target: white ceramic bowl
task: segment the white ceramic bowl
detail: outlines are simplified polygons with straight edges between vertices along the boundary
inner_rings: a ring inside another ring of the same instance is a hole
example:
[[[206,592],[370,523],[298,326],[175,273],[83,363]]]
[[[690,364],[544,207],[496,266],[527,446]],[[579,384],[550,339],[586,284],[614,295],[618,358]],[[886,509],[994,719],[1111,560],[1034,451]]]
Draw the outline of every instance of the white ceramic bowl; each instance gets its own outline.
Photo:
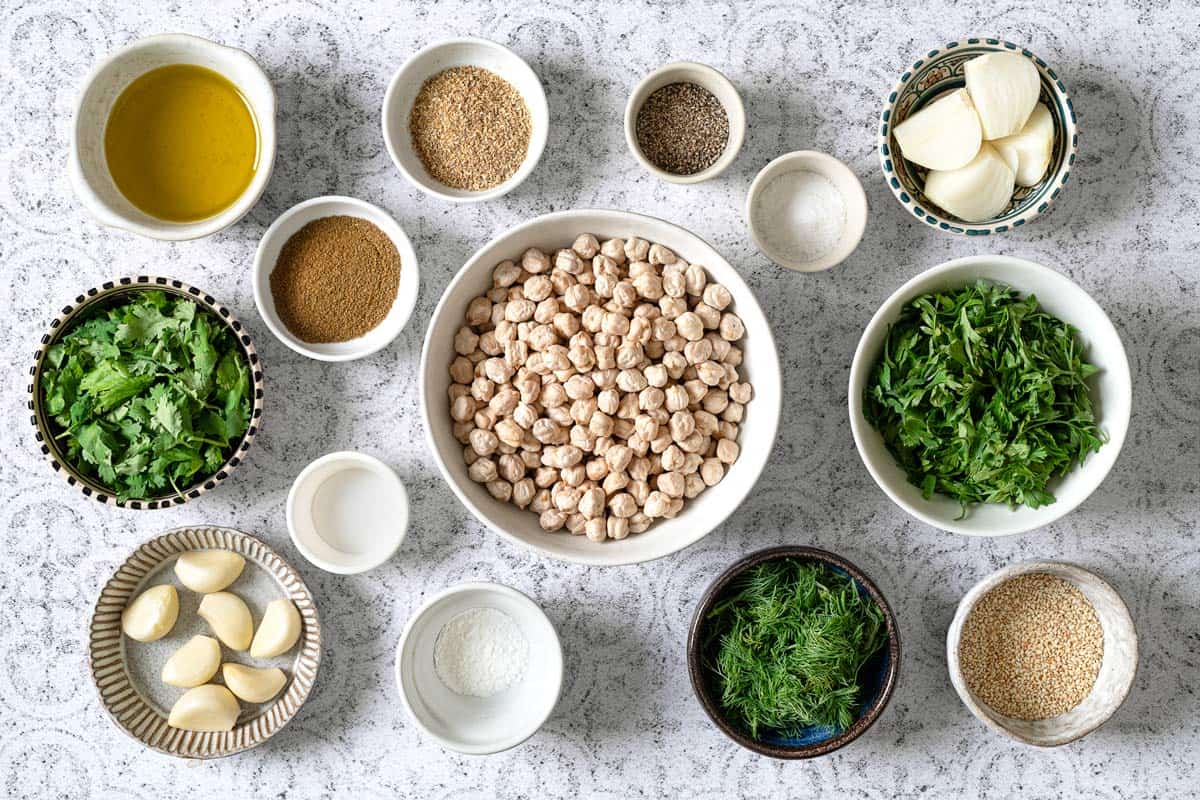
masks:
[[[751,235],[759,249],[772,261],[789,269],[802,272],[814,272],[829,269],[845,260],[858,246],[865,230],[868,209],[866,195],[858,178],[844,163],[833,157],[816,151],[796,151],[776,158],[759,172],[748,191],[744,212]],[[807,260],[796,259],[774,245],[763,222],[762,192],[775,178],[793,172],[812,172],[826,177],[843,197],[845,217],[841,236],[833,248],[819,257]]]
[[[450,587],[434,595],[416,610],[406,625],[397,648],[395,671],[400,697],[415,722],[426,733],[448,749],[472,755],[492,754],[514,747],[532,736],[550,716],[560,696],[563,674],[563,655],[556,629],[536,603],[517,590],[490,582],[471,582]],[[494,608],[509,616],[521,631],[529,647],[526,673],[515,685],[487,698],[461,696],[448,689],[437,675],[434,660],[435,642],[443,626],[460,613],[475,608]]]
[[[549,111],[542,84],[528,64],[510,49],[489,40],[466,37],[445,40],[428,45],[409,58],[394,74],[385,93],[382,111],[382,127],[385,144],[394,164],[413,185],[432,196],[455,203],[479,202],[503,196],[523,182],[533,170],[541,157],[548,137]],[[413,148],[409,127],[411,109],[424,83],[440,72],[456,66],[475,66],[489,70],[510,83],[522,96],[530,114],[532,129],[525,158],[518,171],[500,185],[479,192],[449,187],[431,176]]]
[[[420,399],[429,447],[447,483],[476,518],[506,538],[557,559],[593,565],[616,565],[642,562],[665,556],[696,542],[729,517],[749,493],[766,464],[774,443],[781,408],[781,373],[774,340],[769,325],[755,297],[736,270],[706,242],[686,230],[656,218],[626,212],[605,210],[577,210],[547,214],[508,230],[477,251],[452,280],[434,312],[422,351]],[[732,307],[745,323],[744,360],[739,372],[754,386],[754,397],[746,409],[739,437],[741,455],[722,481],[686,503],[678,517],[657,521],[648,531],[617,541],[595,542],[563,532],[550,534],[540,529],[537,514],[494,499],[483,486],[470,480],[460,444],[453,435],[447,395],[450,382],[448,367],[454,357],[453,336],[463,324],[468,301],[491,288],[491,272],[498,262],[516,257],[533,245],[551,251],[567,246],[584,231],[602,239],[635,236],[667,246],[689,262],[705,266],[712,279],[725,285],[733,295]]]
[[[720,175],[733,163],[741,149],[745,137],[746,119],[744,106],[735,86],[721,73],[712,67],[696,62],[675,62],[663,66],[649,74],[636,85],[627,102],[624,115],[625,138],[630,151],[641,165],[650,173],[666,181],[679,184],[698,183]],[[712,93],[724,108],[728,117],[729,131],[725,149],[715,162],[705,170],[689,175],[678,175],[659,168],[646,158],[637,142],[636,127],[637,116],[647,98],[658,89],[673,83],[694,83]]]
[[[237,222],[255,205],[271,177],[276,149],[276,97],[269,78],[249,53],[186,34],[164,34],[137,40],[113,53],[95,67],[82,84],[70,133],[68,179],[80,203],[99,223],[160,240],[189,240],[213,234]],[[119,191],[108,169],[104,146],[104,135],[109,113],[118,96],[132,81],[151,70],[171,64],[196,64],[218,72],[237,86],[249,104],[257,123],[259,139],[259,165],[251,182],[236,202],[219,214],[196,222],[179,223],[156,219],[137,208]]]
[[[848,389],[850,422],[858,452],[874,480],[895,503],[917,519],[943,530],[975,536],[993,536],[1021,533],[1050,524],[1078,506],[1101,484],[1119,455],[1128,427],[1131,408],[1131,378],[1125,351],[1117,331],[1098,304],[1085,291],[1068,278],[1042,265],[1008,256],[984,255],[952,260],[925,271],[902,286],[886,300],[867,325],[853,358]],[[1108,439],[1101,449],[1049,487],[1057,501],[1036,509],[1023,506],[1013,510],[1004,504],[982,504],[971,507],[965,519],[956,519],[962,514],[959,503],[941,494],[924,500],[918,487],[911,484],[886,448],[880,435],[863,417],[862,397],[869,375],[880,354],[890,325],[897,320],[904,305],[919,295],[967,286],[980,279],[1014,288],[1021,296],[1035,295],[1042,309],[1075,327],[1084,346],[1084,358],[1101,370],[1089,380],[1098,423]]]
[[[376,458],[354,451],[341,451],[325,455],[310,463],[295,480],[286,500],[286,520],[292,541],[304,557],[317,567],[336,574],[356,574],[372,569],[386,562],[398,549],[406,534],[409,511],[407,491],[394,470]]]
[[[410,317],[417,299],[419,284],[419,270],[416,254],[406,234],[389,214],[376,206],[354,198],[339,196],[323,196],[301,202],[280,215],[264,233],[257,250],[253,270],[253,292],[258,311],[274,335],[293,351],[314,359],[325,361],[346,361],[368,356],[387,346],[403,329]],[[382,230],[395,244],[401,259],[400,279],[396,298],[389,313],[380,324],[362,336],[345,342],[315,343],[303,341],[290,332],[277,313],[270,285],[270,277],[282,248],[290,238],[306,224],[316,219],[339,215],[353,216],[367,220]]]
[[[1058,562],[1033,561],[1013,565],[994,572],[975,585],[961,600],[947,634],[947,659],[951,682],[963,702],[973,714],[991,728],[1024,743],[1045,747],[1061,745],[1078,739],[1097,729],[1115,713],[1128,694],[1136,673],[1138,658],[1138,643],[1133,621],[1122,599],[1112,586],[1095,574],[1075,565]],[[981,598],[991,590],[1009,579],[1030,573],[1044,573],[1064,579],[1075,585],[1092,605],[1103,630],[1103,656],[1096,682],[1091,692],[1078,706],[1064,714],[1046,720],[1030,721],[1011,718],[994,711],[971,693],[962,674],[958,654],[963,624]]]

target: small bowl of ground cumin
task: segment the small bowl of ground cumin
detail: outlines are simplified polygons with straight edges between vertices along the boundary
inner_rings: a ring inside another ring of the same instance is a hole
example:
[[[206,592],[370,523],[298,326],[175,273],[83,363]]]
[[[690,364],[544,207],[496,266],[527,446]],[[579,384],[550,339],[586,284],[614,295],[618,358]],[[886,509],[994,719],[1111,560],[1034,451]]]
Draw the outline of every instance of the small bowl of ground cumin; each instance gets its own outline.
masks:
[[[732,164],[741,149],[745,137],[746,119],[743,103],[734,85],[720,72],[706,65],[694,62],[675,62],[661,67],[647,75],[634,89],[627,102],[624,118],[624,129],[628,147],[640,164],[654,175],[669,182],[684,184],[697,183],[718,176]]]
[[[1045,747],[1067,744],[1091,733],[1114,714],[1126,698],[1136,673],[1138,650],[1136,631],[1128,609],[1115,589],[1102,578],[1078,566],[1060,562],[1032,561],[1006,567],[984,578],[961,600],[947,635],[947,659],[952,684],[967,708],[988,726],[1023,743]]]
[[[549,131],[549,111],[542,84],[528,64],[512,51],[496,42],[475,38],[457,38],[438,42],[421,49],[399,68],[389,83],[382,108],[382,125],[385,144],[395,165],[413,185],[430,195],[456,203],[475,202],[500,197],[518,186],[533,171],[544,149]]]
[[[276,337],[295,352],[321,361],[344,361],[365,357],[385,347],[401,332],[411,315],[418,293],[419,274],[415,252],[401,227],[384,210],[358,199],[327,195],[305,201],[284,212],[266,231],[257,250],[254,266],[254,296],[259,313]]]

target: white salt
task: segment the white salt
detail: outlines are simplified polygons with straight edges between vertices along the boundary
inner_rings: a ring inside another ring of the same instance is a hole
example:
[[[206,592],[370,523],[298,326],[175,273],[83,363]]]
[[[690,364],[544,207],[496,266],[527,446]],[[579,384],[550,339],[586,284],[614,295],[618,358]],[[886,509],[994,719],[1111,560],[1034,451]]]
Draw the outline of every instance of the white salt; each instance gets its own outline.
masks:
[[[494,608],[481,607],[466,610],[453,617],[440,631],[434,645],[434,663],[436,674],[447,688],[459,695],[479,697],[487,697],[503,691],[518,681],[524,675],[528,661],[528,644],[520,628],[509,616]]]
[[[825,256],[834,249],[842,237],[846,222],[846,210],[844,198],[830,179],[824,175],[806,170],[798,170],[781,174],[770,181],[760,193],[757,202],[756,227],[768,249],[791,261],[812,262]]]

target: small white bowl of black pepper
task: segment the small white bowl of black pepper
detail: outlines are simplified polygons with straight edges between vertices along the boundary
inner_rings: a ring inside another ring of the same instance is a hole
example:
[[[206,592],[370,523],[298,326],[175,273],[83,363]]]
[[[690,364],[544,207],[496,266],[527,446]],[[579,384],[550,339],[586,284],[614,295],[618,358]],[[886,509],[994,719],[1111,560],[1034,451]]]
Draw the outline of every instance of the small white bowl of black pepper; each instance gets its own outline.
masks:
[[[648,172],[666,181],[681,184],[698,183],[720,175],[734,162],[745,138],[746,120],[744,106],[735,86],[720,72],[706,65],[694,62],[675,62],[661,67],[648,75],[634,88],[626,105],[624,124],[626,140],[631,153]]]

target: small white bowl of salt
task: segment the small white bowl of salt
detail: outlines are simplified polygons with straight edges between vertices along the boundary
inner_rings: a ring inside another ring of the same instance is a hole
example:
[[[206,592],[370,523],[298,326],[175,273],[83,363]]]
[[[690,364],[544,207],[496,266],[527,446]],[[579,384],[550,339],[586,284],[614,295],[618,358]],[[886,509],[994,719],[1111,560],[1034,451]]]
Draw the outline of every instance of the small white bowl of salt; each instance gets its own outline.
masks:
[[[470,755],[494,754],[522,743],[540,728],[558,703],[563,677],[563,655],[556,629],[537,604],[519,591],[496,583],[472,582],[449,587],[424,602],[413,614],[403,631],[397,651],[395,670],[400,697],[419,728],[445,748]]]
[[[758,173],[748,192],[745,212],[750,232],[757,246],[770,260],[789,269],[804,272],[815,272],[829,269],[845,260],[857,247],[865,229],[867,214],[866,195],[856,175],[838,159],[816,151],[796,151],[776,158]]]

